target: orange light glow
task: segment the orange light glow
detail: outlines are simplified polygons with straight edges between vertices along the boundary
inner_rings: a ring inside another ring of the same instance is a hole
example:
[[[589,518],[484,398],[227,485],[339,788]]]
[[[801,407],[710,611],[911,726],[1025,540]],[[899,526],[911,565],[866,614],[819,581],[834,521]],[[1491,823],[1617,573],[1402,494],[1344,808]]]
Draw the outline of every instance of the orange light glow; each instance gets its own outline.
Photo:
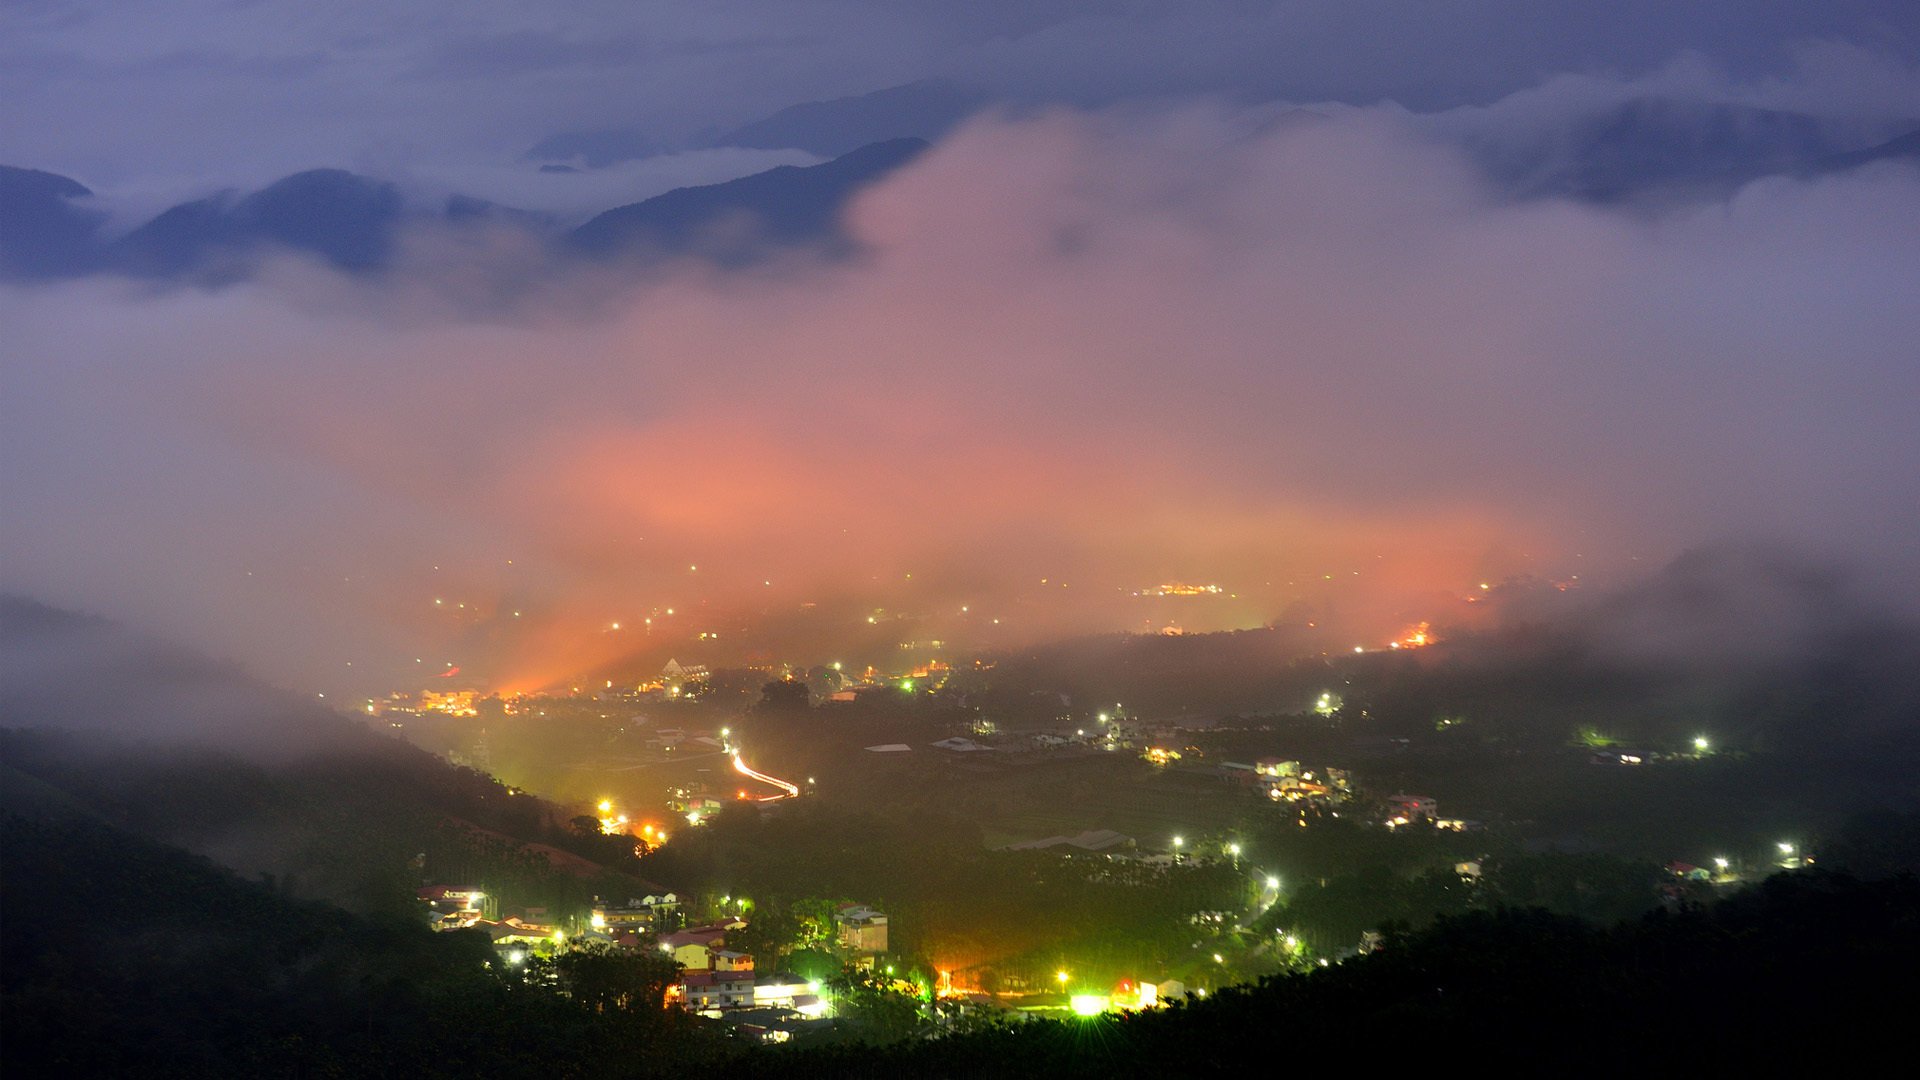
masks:
[[[1390,649],[1407,649],[1420,648],[1435,643],[1437,639],[1433,635],[1429,623],[1423,621],[1409,628],[1397,639],[1390,643]]]

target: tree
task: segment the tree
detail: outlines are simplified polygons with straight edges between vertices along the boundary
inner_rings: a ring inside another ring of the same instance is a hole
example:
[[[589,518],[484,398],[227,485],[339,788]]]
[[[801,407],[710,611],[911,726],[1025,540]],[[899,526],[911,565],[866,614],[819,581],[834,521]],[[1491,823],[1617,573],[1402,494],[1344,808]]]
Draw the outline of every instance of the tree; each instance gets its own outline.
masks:
[[[762,689],[762,697],[754,709],[761,713],[804,713],[811,708],[810,694],[806,682],[790,679],[784,679],[766,683]]]
[[[884,1043],[905,1040],[919,1033],[923,1026],[920,1000],[895,980],[866,969],[847,967],[831,984],[838,997],[837,1015],[869,1042]]]
[[[764,969],[775,967],[781,956],[793,949],[799,938],[800,926],[782,904],[775,900],[758,905],[746,926],[729,932],[727,938],[729,947],[755,956],[757,967]]]
[[[604,945],[583,945],[560,952],[547,961],[562,990],[576,1002],[598,1013],[618,1013],[651,1016],[662,1012],[667,991],[679,979],[680,965],[665,955],[645,951],[635,952]]]

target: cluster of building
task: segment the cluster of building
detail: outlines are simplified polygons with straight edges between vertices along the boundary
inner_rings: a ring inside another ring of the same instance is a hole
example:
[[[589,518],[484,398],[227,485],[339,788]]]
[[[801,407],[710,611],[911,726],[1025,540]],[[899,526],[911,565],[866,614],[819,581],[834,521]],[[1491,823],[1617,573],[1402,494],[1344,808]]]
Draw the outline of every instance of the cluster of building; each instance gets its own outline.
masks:
[[[597,898],[589,918],[593,931],[607,936],[613,943],[628,946],[639,946],[645,937],[663,932],[679,920],[681,907],[680,899],[675,893],[668,892],[615,902]]]
[[[1443,831],[1466,832],[1478,832],[1484,828],[1483,823],[1470,819],[1441,817],[1436,799],[1428,796],[1413,794],[1396,794],[1387,797],[1381,822],[1390,828],[1400,828],[1420,823]]]
[[[1251,764],[1231,761],[1219,765],[1219,773],[1226,782],[1249,788],[1275,802],[1332,805],[1349,801],[1354,795],[1350,773],[1344,769],[1329,767],[1317,770],[1303,768],[1300,761],[1263,756]]]
[[[485,918],[486,894],[477,888],[439,885],[420,889],[417,894],[435,930],[477,929],[488,934],[506,965],[524,964],[529,951],[595,943],[631,950],[657,949],[681,967],[678,981],[668,990],[668,1005],[721,1019],[764,1041],[782,1041],[825,1020],[831,1010],[821,984],[790,972],[758,970],[753,955],[729,946],[728,939],[749,924],[742,918],[726,918],[712,923],[675,929],[681,913],[681,900],[672,892],[617,901],[596,899],[590,918],[591,928],[571,935],[554,923],[542,921],[545,911],[531,910],[496,921]],[[835,947],[849,965],[871,968],[889,949],[889,916],[865,904],[846,904],[834,912]]]
[[[706,1016],[727,1020],[744,1033],[768,1042],[779,1042],[827,1022],[830,1006],[819,982],[806,980],[790,972],[757,970],[753,955],[728,946],[728,935],[747,926],[743,920],[734,919],[660,935],[657,945],[683,969],[679,982],[668,992],[669,1003]],[[889,916],[869,906],[849,903],[835,911],[836,943],[843,957],[851,964],[870,967],[888,948]]]
[[[412,692],[396,692],[383,699],[367,699],[365,707],[366,715],[397,720],[429,714],[439,714],[458,717],[473,717],[478,715],[478,705],[483,696],[475,689],[447,689]]]
[[[425,908],[430,926],[437,931],[476,929],[486,932],[497,946],[563,945],[570,939],[544,908],[528,908],[499,919],[486,918],[487,894],[475,887],[435,885],[418,889],[416,896]],[[670,892],[614,902],[596,899],[590,918],[590,928],[571,937],[575,942],[596,942],[633,948],[645,947],[661,931],[677,920],[681,903],[676,895]]]

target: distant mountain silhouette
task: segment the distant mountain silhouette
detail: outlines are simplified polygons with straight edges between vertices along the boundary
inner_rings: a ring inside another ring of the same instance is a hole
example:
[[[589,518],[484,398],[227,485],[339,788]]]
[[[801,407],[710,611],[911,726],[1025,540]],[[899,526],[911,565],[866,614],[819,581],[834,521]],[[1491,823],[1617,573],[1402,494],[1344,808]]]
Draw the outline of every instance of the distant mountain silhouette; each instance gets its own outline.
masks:
[[[1883,143],[1860,150],[1833,155],[1813,163],[1806,171],[1811,176],[1845,171],[1882,161],[1906,161],[1920,163],[1920,129]]]
[[[986,104],[986,95],[977,90],[941,80],[929,80],[885,89],[858,96],[795,105],[715,139],[715,145],[765,149],[800,149],[824,156],[839,156],[872,143],[909,137],[934,141]]]
[[[661,153],[664,147],[636,129],[601,129],[597,130],[562,132],[547,137],[525,152],[523,159],[528,161],[554,163],[563,167],[556,169],[553,165],[543,166],[542,171],[577,171],[563,166],[576,162],[587,168],[600,168]]]
[[[260,255],[277,248],[313,256],[340,270],[357,274],[376,272],[390,265],[402,230],[409,225],[439,223],[458,226],[488,224],[537,229],[548,226],[545,216],[462,195],[449,196],[438,212],[409,204],[395,184],[336,169],[316,169],[289,176],[244,197],[232,190],[171,208],[113,244],[108,255],[112,268],[137,276],[192,279],[216,283],[244,278]]]
[[[513,226],[533,230],[550,228],[553,220],[546,214],[511,207],[476,197],[456,194],[447,197],[442,214],[443,221],[456,225],[488,224]]]
[[[88,272],[98,266],[101,254],[98,230],[106,214],[74,203],[93,194],[85,186],[69,178],[38,170],[0,166],[0,279],[53,278]]]
[[[1827,123],[1803,114],[1736,105],[1698,103],[1646,96],[1627,101],[1520,144],[1491,140],[1468,147],[1499,184],[1524,197],[1566,197],[1605,203],[1682,198],[1719,198],[1758,177],[1800,171],[1849,148]]]
[[[575,249],[597,256],[649,252],[698,252],[732,265],[752,260],[773,247],[832,242],[838,238],[839,215],[853,194],[915,158],[929,146],[924,140],[909,137],[868,145],[815,167],[784,166],[724,183],[676,189],[640,202],[606,211],[570,233],[568,240]]]
[[[238,272],[248,257],[267,247],[278,246],[314,255],[342,270],[365,273],[383,266],[390,257],[405,207],[397,186],[337,169],[316,169],[292,175],[243,198],[228,192],[171,208],[114,244],[113,255],[115,266],[134,274],[169,277],[198,272],[224,278]]]

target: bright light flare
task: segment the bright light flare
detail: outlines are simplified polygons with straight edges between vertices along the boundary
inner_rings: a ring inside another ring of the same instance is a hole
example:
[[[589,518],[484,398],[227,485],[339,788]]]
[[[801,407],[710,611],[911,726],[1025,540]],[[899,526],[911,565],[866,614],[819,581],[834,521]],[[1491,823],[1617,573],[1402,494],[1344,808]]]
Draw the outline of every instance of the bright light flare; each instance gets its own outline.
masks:
[[[1084,994],[1082,995],[1073,995],[1070,1000],[1071,1008],[1075,1015],[1085,1018],[1097,1017],[1108,1011],[1111,1003],[1109,997],[1102,995]]]

